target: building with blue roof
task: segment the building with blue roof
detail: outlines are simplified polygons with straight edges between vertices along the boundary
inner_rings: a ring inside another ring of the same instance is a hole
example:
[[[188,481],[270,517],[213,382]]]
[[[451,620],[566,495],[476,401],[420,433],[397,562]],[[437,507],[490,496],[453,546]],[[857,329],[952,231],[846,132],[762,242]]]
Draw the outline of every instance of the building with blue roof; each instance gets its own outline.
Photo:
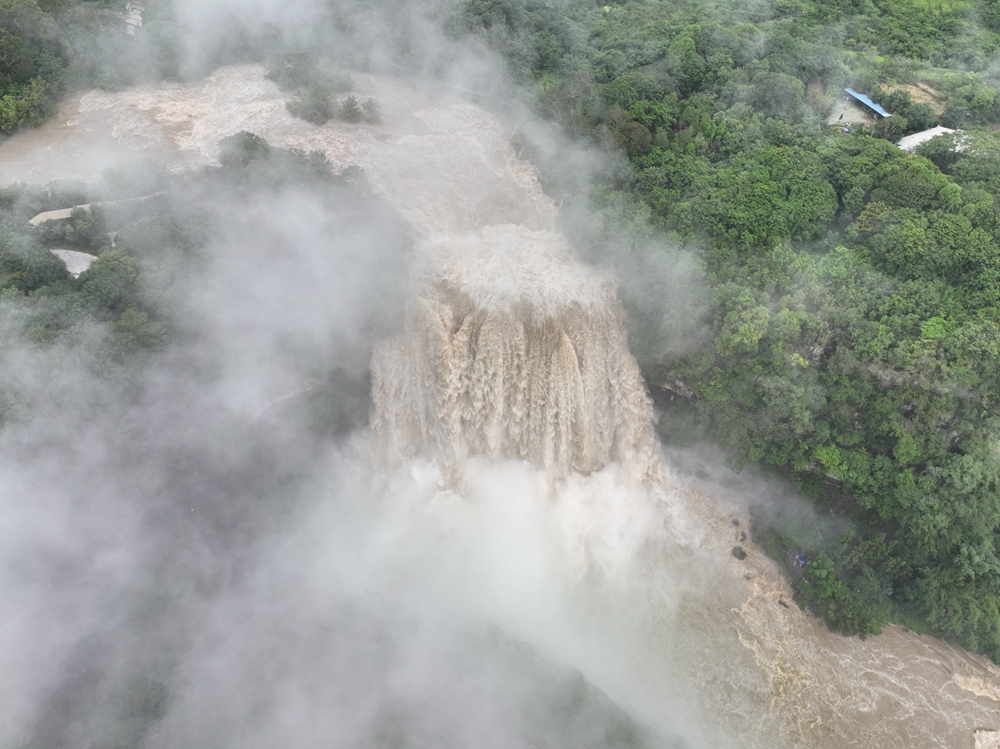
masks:
[[[891,116],[891,113],[886,110],[879,104],[875,102],[868,96],[857,92],[850,88],[843,89],[847,95],[860,104],[868,110],[883,118]]]

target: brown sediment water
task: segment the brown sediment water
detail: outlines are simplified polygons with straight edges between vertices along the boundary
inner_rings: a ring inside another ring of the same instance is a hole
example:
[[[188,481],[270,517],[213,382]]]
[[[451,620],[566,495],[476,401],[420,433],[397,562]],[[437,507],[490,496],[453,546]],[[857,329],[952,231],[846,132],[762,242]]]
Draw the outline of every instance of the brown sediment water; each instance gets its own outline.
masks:
[[[921,636],[896,626],[885,627],[882,634],[864,639],[831,634],[820,621],[798,608],[792,598],[792,589],[775,562],[756,547],[740,539],[750,520],[747,512],[737,504],[724,514],[694,486],[688,488],[688,507],[694,508],[708,529],[702,548],[723,563],[721,576],[738,582],[729,615],[733,634],[767,682],[768,711],[739,730],[751,746],[765,746],[780,737],[779,745],[799,747],[865,746],[870,747],[979,747],[1000,725],[1000,669],[989,660],[928,636]],[[747,554],[743,560],[736,559],[729,551],[738,544]]]
[[[511,615],[510,627],[551,655],[571,663],[640,716],[668,726],[682,713],[691,721],[683,733],[697,747],[834,747],[987,748],[1000,745],[1000,669],[982,657],[896,627],[864,640],[835,635],[797,607],[779,567],[743,536],[750,523],[746,504],[737,496],[719,497],[710,486],[665,476],[651,429],[652,411],[624,336],[614,277],[578,262],[565,237],[555,230],[556,207],[541,189],[534,167],[518,158],[500,121],[479,107],[434,89],[361,74],[355,76],[355,93],[380,99],[384,123],[311,125],[288,114],[283,93],[254,65],[224,67],[202,81],[150,85],[113,93],[91,91],[63,102],[58,116],[40,129],[15,135],[0,146],[0,182],[43,182],[54,178],[92,179],[101,168],[153,157],[175,170],[214,163],[219,139],[247,129],[277,146],[323,151],[337,168],[360,164],[374,188],[410,221],[416,247],[407,329],[379,346],[374,357],[375,442],[393,487],[419,487],[403,496],[420,497],[420,508],[402,507],[402,533],[452,539],[469,554],[480,528],[531,516],[544,529],[571,613],[556,635],[543,635]],[[490,494],[499,480],[525,488],[520,502]],[[490,549],[475,549],[488,570]],[[592,655],[603,648],[614,660]]]

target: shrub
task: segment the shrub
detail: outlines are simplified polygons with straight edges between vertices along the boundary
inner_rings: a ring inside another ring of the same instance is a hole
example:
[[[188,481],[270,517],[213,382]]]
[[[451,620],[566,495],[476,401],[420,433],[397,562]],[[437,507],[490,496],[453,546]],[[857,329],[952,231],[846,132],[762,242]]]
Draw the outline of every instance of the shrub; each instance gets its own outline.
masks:
[[[367,123],[378,124],[381,120],[381,113],[378,101],[373,98],[368,98],[361,105],[363,118]]]
[[[286,103],[287,110],[295,116],[317,125],[323,125],[330,119],[333,113],[330,104],[330,98],[326,89],[322,86],[316,84],[307,88],[303,95]]]

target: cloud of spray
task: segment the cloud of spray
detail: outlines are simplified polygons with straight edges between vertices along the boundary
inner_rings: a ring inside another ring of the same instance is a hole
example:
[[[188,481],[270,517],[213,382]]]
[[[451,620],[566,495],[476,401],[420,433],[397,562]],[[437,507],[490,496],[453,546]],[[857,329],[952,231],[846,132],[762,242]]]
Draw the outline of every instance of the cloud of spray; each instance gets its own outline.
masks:
[[[206,195],[181,196],[216,218],[209,262],[174,269],[170,281],[186,290],[170,295],[171,315],[182,331],[175,343],[144,371],[99,377],[102,330],[94,329],[66,344],[39,350],[14,343],[4,352],[5,378],[17,381],[33,408],[33,418],[3,433],[4,593],[10,605],[5,620],[3,726],[6,745],[78,745],[125,728],[94,725],[92,721],[122,722],[121,710],[138,720],[161,708],[151,705],[129,706],[129,699],[163,701],[145,693],[168,693],[162,676],[197,625],[197,611],[242,570],[255,538],[276,528],[296,493],[283,491],[270,432],[256,418],[263,408],[337,365],[356,378],[370,349],[370,341],[399,292],[405,237],[381,216],[327,203],[300,190],[290,190],[263,204],[240,205]],[[292,459],[310,446],[301,440],[284,448]],[[151,685],[129,686],[135,678]]]
[[[257,272],[276,281],[264,291],[215,297],[238,311],[208,309],[200,288],[191,293],[190,311],[216,316],[207,322],[203,349],[179,349],[143,377],[144,393],[122,405],[112,387],[98,403],[64,404],[60,431],[34,424],[7,434],[3,454],[4,577],[3,742],[15,746],[234,744],[266,747],[278,740],[293,746],[551,745],[665,745],[661,732],[639,725],[573,671],[538,658],[573,664],[626,696],[645,592],[631,589],[636,553],[664,522],[668,503],[636,502],[639,493],[613,471],[587,479],[575,476],[557,497],[550,496],[543,476],[520,463],[469,465],[466,493],[441,492],[435,465],[418,460],[390,477],[372,474],[369,438],[364,432],[296,467],[294,480],[274,466],[282,451],[309,453],[312,436],[303,429],[298,440],[276,442],[267,422],[244,418],[245,392],[267,390],[274,375],[255,358],[281,349],[286,330],[272,320],[275,303],[297,291],[279,280],[283,262],[242,243],[218,248],[258,257]],[[233,314],[258,327],[253,349],[241,360],[215,336]],[[204,273],[211,289],[237,288],[246,271],[222,260]],[[319,272],[345,262],[344,252],[313,254]],[[75,393],[92,398],[97,382],[83,381]],[[303,425],[278,422],[294,435]],[[75,388],[68,376],[53,389]]]
[[[667,562],[695,553],[696,525],[668,493],[642,486],[614,464],[588,477],[572,475],[553,493],[546,477],[523,463],[470,460],[461,494],[441,489],[437,466],[418,457],[390,475],[372,470],[370,435],[364,428],[338,440],[319,439],[309,427],[310,392],[343,398],[344,388],[323,380],[338,367],[350,383],[362,382],[372,343],[397,325],[408,250],[407,234],[389,212],[334,204],[305,189],[290,187],[247,202],[192,188],[175,209],[211,215],[207,252],[190,263],[161,268],[161,302],[184,334],[142,370],[114,379],[96,377],[86,344],[107,334],[97,325],[72,346],[57,343],[45,350],[9,341],[4,373],[32,395],[33,417],[0,435],[0,585],[5,601],[0,634],[0,744],[27,747],[226,745],[287,746],[602,746],[737,745],[721,726],[712,726],[685,684],[669,675],[681,644],[664,643],[661,628],[672,619],[680,595],[705,583],[696,571]],[[313,6],[181,4],[192,66],[224,35],[227,16],[237,11],[294,38],[312,18]],[[426,66],[476,59],[412,14],[413,47],[440,52]],[[489,61],[447,68],[444,80],[467,89],[504,78]],[[581,170],[593,165],[586,153],[572,155]]]

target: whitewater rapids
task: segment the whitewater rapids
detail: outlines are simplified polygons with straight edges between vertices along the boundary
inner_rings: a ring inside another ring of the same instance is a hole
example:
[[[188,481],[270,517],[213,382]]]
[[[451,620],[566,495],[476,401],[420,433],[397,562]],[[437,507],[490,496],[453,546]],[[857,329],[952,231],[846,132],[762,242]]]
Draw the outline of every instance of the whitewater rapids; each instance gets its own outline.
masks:
[[[369,574],[388,590],[414,585],[411,569],[434,569],[460,589],[468,612],[488,617],[550,658],[575,665],[606,692],[644,720],[675,727],[697,747],[989,747],[1000,727],[1000,670],[987,660],[896,628],[864,641],[833,635],[796,607],[779,569],[743,536],[749,524],[744,492],[771,492],[765,484],[714,484],[695,455],[676,455],[672,479],[666,483],[651,426],[652,410],[625,341],[613,277],[579,263],[555,225],[556,207],[540,188],[536,171],[512,151],[507,130],[489,112],[439,91],[421,91],[394,80],[357,74],[356,93],[379,98],[385,121],[382,125],[308,124],[287,114],[284,96],[257,65],[224,67],[202,81],[138,87],[115,93],[90,92],[64,103],[59,116],[41,129],[21,134],[0,145],[0,181],[42,182],[56,178],[88,179],[97,165],[151,154],[178,169],[215,163],[219,139],[247,129],[277,146],[322,150],[337,168],[360,164],[374,187],[410,222],[416,248],[408,327],[401,335],[379,345],[374,358],[374,448],[387,466],[383,504],[373,512],[379,551],[355,549],[378,558]],[[747,550],[744,560],[730,554],[734,544]]]

